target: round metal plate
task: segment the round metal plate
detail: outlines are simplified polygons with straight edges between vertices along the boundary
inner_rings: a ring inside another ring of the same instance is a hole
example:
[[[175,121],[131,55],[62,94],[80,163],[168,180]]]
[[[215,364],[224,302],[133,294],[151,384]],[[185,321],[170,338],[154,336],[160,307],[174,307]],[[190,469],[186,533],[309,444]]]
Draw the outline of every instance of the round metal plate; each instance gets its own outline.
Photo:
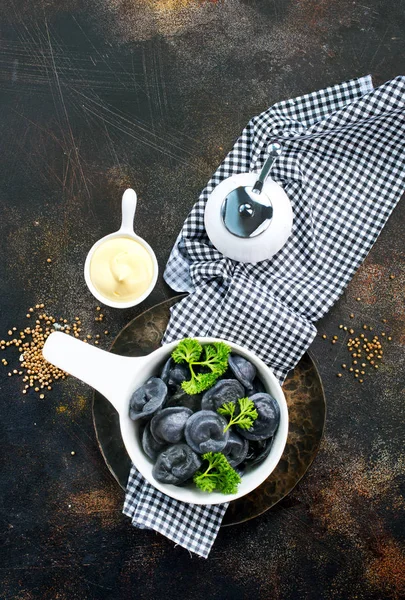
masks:
[[[313,461],[318,451],[323,432],[326,410],[324,394],[321,379],[313,361],[307,352],[293,371],[289,374],[283,387],[289,410],[289,434],[285,450],[279,464],[267,480],[253,492],[231,503],[224,517],[223,526],[237,524],[256,517],[268,510],[288,494],[303,476]],[[134,319],[119,333],[111,348],[113,353],[129,356],[141,356],[149,353],[159,347],[170,316],[170,307],[182,298],[178,296],[153,307]],[[110,403],[96,391],[93,400],[93,420],[98,442],[105,461],[109,469],[121,487],[125,489],[131,464],[121,437],[118,415]]]

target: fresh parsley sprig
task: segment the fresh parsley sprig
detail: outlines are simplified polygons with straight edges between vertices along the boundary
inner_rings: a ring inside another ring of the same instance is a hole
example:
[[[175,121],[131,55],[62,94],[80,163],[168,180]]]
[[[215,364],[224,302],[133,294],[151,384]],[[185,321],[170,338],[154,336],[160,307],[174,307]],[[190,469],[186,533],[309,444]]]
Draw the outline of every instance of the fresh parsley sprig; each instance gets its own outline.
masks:
[[[187,363],[190,370],[191,379],[182,383],[183,389],[190,395],[199,393],[211,387],[226,370],[228,366],[228,357],[231,350],[229,346],[222,342],[215,342],[202,346],[196,339],[186,338],[180,342],[173,352],[172,357],[176,363]],[[195,367],[204,367],[210,370],[204,373],[199,373],[195,371]]]
[[[177,363],[193,363],[199,360],[202,352],[202,346],[197,340],[189,338],[185,338],[178,344],[172,353],[173,360]]]
[[[252,400],[246,397],[238,400],[239,410],[236,415],[235,412],[237,407],[236,403],[232,402],[225,403],[217,409],[218,413],[224,416],[229,416],[230,420],[224,430],[224,434],[232,425],[236,425],[243,429],[249,429],[258,416],[258,413]]]
[[[205,471],[201,470],[196,472],[193,478],[195,484],[202,490],[210,493],[217,490],[225,494],[233,494],[237,492],[238,484],[242,481],[237,472],[232,468],[224,455],[220,452],[214,453],[210,452],[203,455],[202,458],[208,462],[208,466]]]

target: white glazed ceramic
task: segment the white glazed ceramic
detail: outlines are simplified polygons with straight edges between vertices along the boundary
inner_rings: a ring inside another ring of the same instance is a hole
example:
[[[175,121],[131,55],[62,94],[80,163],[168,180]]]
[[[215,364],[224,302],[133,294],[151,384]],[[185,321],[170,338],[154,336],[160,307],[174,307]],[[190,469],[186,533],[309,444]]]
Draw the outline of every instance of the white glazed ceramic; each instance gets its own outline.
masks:
[[[238,493],[231,495],[225,495],[216,492],[209,494],[200,490],[194,486],[178,487],[156,481],[152,474],[153,463],[143,452],[139,437],[139,421],[134,422],[129,417],[129,401],[133,391],[142,385],[150,377],[158,373],[178,342],[173,342],[162,346],[152,353],[143,357],[126,357],[110,353],[85,343],[61,332],[55,332],[48,337],[43,349],[43,354],[46,360],[90,385],[106,397],[113,405],[119,414],[122,438],[128,453],[132,461],[148,482],[169,496],[185,502],[197,504],[217,504],[237,499],[249,493],[263,482],[275,468],[281,457],[285,447],[288,431],[288,410],[283,392],[275,376],[265,364],[251,352],[232,342],[226,341],[234,352],[250,360],[254,365],[267,390],[278,402],[280,409],[280,423],[269,455],[263,463],[246,471],[239,486]],[[214,338],[197,338],[202,343],[221,341]]]
[[[135,234],[133,227],[134,218],[137,204],[137,197],[136,193],[133,189],[129,188],[124,192],[122,199],[122,222],[119,230],[102,238],[93,245],[86,258],[84,269],[84,275],[87,286],[94,297],[102,303],[110,307],[123,309],[132,307],[137,305],[147,298],[155,287],[158,275],[158,263],[154,252],[148,243],[140,237]],[[128,237],[138,242],[145,248],[152,258],[154,269],[154,274],[150,285],[146,291],[138,298],[125,302],[115,302],[105,297],[96,289],[91,280],[90,275],[90,264],[94,251],[102,244],[108,240],[116,237]]]
[[[265,180],[261,194],[269,198],[273,207],[273,216],[269,226],[265,231],[255,237],[247,238],[241,238],[229,232],[221,219],[221,207],[224,200],[238,186],[253,187],[258,177],[258,173],[239,173],[224,180],[214,188],[207,201],[204,218],[206,232],[212,243],[224,256],[243,263],[256,263],[270,258],[282,248],[291,234],[293,221],[293,214],[291,204],[288,197],[281,186],[269,177]]]

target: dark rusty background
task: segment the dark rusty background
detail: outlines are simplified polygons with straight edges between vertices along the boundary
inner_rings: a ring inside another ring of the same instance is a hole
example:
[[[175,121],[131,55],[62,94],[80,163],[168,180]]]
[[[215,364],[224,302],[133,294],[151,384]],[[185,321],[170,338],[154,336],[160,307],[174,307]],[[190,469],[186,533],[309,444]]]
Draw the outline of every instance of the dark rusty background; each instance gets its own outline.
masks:
[[[131,184],[140,195],[135,229],[153,245],[162,268],[183,221],[201,189],[250,117],[276,101],[370,72],[378,84],[402,72],[404,65],[405,2],[378,0],[224,0],[220,2],[188,0],[3,0],[0,5],[0,71],[1,337],[14,325],[23,328],[28,307],[42,300],[53,313],[70,319],[79,314],[87,328],[95,334],[94,302],[84,284],[82,269],[86,253],[95,240],[119,226],[120,193]],[[336,378],[339,364],[348,358],[341,338],[334,346],[318,337],[312,348],[323,378],[328,406],[326,434],[322,449],[306,477],[275,509],[248,523],[222,530],[207,562],[194,557],[157,534],[133,529],[121,513],[123,496],[100,455],[91,421],[91,389],[69,378],[41,400],[35,394],[21,395],[21,382],[1,366],[0,475],[1,494],[0,599],[77,600],[135,598],[301,599],[346,598],[371,599],[400,598],[405,595],[404,425],[405,265],[404,238],[405,206],[403,201],[393,214],[380,239],[336,306],[320,324],[319,332],[333,336],[352,311],[356,328],[367,322],[378,333],[383,327],[394,336],[379,371],[369,375],[362,386],[348,376]],[[137,310],[105,311],[107,328],[115,335],[135,315],[172,294],[161,278],[151,297]]]

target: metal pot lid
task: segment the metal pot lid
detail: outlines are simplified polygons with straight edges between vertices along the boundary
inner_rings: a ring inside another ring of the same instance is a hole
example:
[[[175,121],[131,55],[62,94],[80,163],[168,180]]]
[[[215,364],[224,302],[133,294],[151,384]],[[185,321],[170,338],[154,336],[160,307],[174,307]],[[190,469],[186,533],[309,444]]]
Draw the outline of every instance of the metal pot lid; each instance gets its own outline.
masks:
[[[250,238],[255,237],[264,232],[270,225],[273,215],[273,210],[272,203],[264,193],[259,194],[253,191],[253,186],[247,186],[245,187],[239,187],[229,193],[221,205],[221,218],[224,225],[229,232],[240,238]]]

